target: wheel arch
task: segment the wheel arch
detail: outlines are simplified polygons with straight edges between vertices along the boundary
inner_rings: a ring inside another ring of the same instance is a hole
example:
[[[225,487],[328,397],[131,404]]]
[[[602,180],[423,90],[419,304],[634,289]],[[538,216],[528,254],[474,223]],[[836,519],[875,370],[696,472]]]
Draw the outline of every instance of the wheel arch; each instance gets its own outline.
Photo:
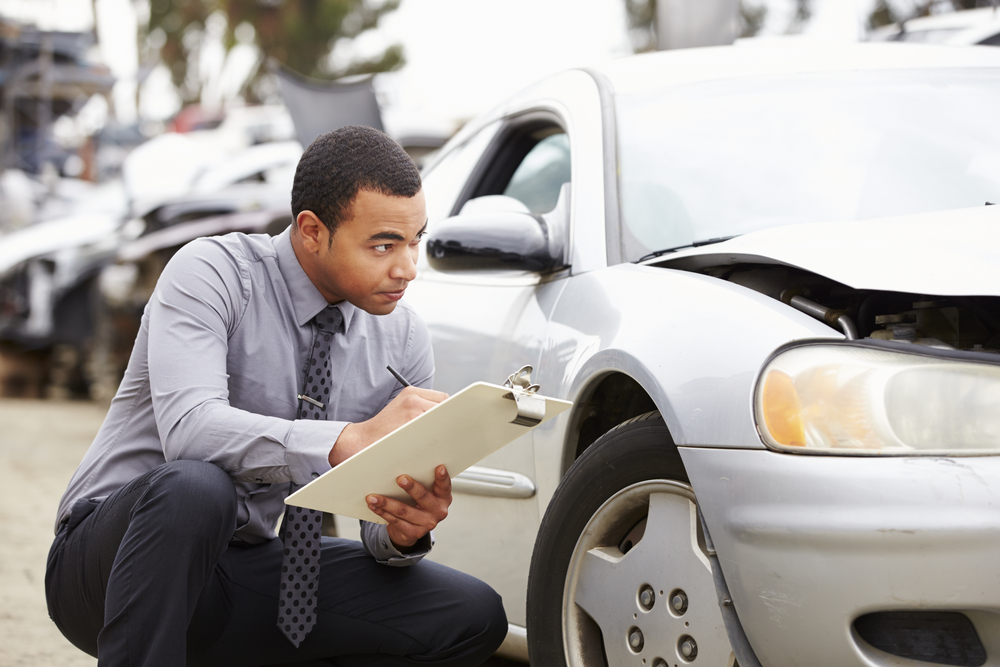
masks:
[[[671,411],[660,404],[654,397],[657,392],[648,390],[646,385],[631,373],[615,368],[593,374],[580,387],[576,395],[566,435],[561,471],[562,475],[600,437],[617,426],[646,413],[659,409],[664,417],[671,438],[665,445],[676,450],[676,441],[669,425]],[[635,373],[641,377],[644,373]]]

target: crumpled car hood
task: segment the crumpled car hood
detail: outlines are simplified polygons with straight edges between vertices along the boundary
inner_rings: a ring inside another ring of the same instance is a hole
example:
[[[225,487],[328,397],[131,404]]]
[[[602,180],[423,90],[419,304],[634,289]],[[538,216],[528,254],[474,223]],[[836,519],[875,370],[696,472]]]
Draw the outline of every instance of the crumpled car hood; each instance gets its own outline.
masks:
[[[783,264],[804,269],[857,289],[881,290],[943,296],[1000,296],[1000,206],[985,206],[897,217],[833,223],[825,222],[781,226],[749,233],[720,243],[682,250],[649,262],[658,266],[690,270],[743,263]]]

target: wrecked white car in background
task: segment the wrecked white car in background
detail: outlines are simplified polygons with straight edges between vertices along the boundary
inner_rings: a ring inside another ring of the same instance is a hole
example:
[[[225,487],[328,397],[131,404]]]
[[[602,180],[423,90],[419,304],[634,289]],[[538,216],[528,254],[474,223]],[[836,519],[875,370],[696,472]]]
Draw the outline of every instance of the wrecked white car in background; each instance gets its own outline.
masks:
[[[476,380],[498,381],[528,363],[543,394],[573,400],[573,410],[516,441],[455,480],[456,499],[431,557],[481,577],[502,593],[512,628],[502,652],[538,665],[734,666],[1000,665],[1000,207],[985,205],[1000,200],[1000,49],[871,44],[850,46],[734,47],[680,51],[625,59],[548,78],[463,129],[425,174],[430,228],[418,275],[406,295],[434,332],[437,389],[454,392]]]

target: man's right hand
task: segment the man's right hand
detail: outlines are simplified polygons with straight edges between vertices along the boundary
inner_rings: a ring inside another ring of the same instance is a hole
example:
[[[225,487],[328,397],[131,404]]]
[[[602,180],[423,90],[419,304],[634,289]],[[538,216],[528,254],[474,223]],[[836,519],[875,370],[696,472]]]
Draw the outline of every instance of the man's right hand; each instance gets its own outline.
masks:
[[[372,418],[364,422],[348,424],[343,430],[330,452],[329,459],[331,466],[335,466],[446,399],[448,394],[438,391],[410,386],[405,388],[382,410]]]

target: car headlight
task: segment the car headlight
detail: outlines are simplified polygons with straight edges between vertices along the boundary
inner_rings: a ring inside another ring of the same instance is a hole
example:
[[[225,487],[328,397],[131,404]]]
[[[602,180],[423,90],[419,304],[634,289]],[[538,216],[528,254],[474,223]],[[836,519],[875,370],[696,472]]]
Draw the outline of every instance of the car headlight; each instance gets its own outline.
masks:
[[[810,344],[790,347],[775,354],[759,376],[755,393],[755,413],[758,429],[766,445],[783,451],[852,454],[936,454],[940,455],[1000,453],[1000,357],[988,354],[950,353],[915,347],[912,352],[891,350],[882,345],[862,344]]]

